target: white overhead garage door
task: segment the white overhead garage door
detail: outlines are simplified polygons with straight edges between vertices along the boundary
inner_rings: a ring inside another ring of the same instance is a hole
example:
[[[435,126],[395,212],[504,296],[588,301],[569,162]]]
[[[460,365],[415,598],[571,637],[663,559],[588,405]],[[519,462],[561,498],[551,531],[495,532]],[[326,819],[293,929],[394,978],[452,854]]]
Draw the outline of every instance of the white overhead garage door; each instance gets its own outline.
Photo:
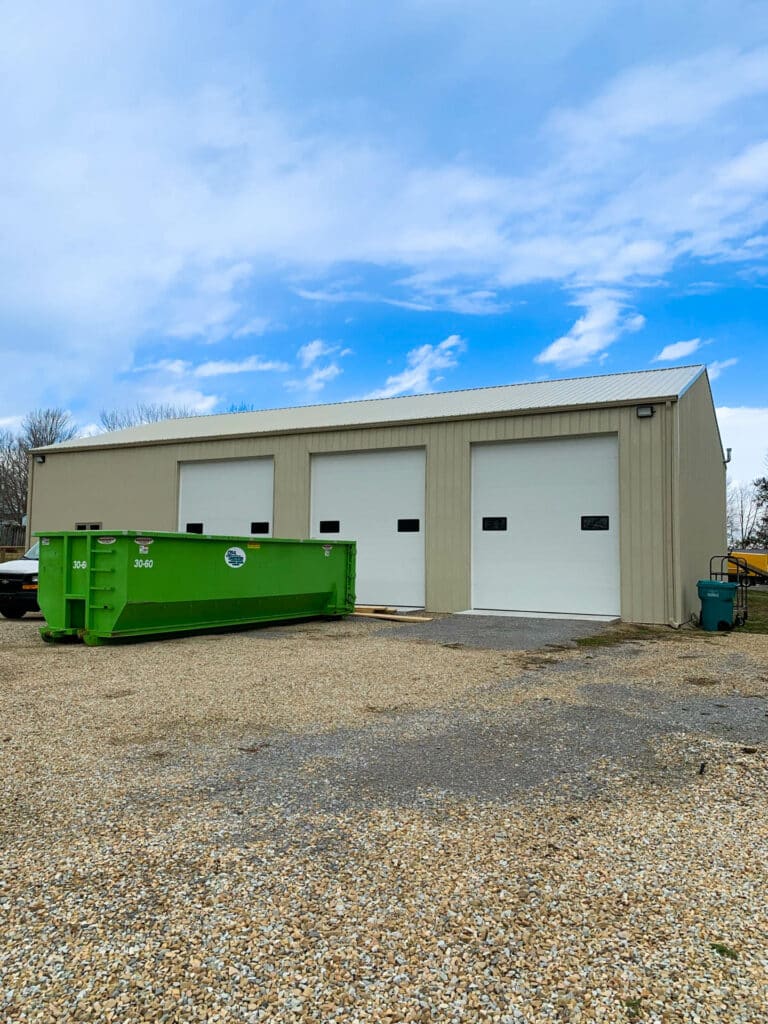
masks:
[[[240,536],[253,535],[271,536],[272,531],[273,505],[273,460],[268,458],[190,462],[180,464],[179,531],[184,532]]]
[[[478,609],[601,615],[619,615],[618,441],[614,435],[596,437],[545,440],[472,446],[472,571],[473,607]]]
[[[425,453],[423,449],[364,452],[312,456],[311,489],[311,536],[332,542],[334,538],[357,541],[357,603],[411,607],[423,607],[425,600],[425,550],[424,546],[425,476]]]

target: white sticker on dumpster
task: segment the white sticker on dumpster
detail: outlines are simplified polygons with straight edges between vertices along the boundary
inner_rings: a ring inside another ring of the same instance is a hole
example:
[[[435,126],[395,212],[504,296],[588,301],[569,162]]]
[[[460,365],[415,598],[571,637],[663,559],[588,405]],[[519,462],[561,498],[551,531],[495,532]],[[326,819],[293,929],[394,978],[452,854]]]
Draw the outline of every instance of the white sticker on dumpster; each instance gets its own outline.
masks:
[[[246,555],[244,550],[239,547],[230,547],[225,553],[224,558],[227,565],[231,568],[240,568],[246,563]]]

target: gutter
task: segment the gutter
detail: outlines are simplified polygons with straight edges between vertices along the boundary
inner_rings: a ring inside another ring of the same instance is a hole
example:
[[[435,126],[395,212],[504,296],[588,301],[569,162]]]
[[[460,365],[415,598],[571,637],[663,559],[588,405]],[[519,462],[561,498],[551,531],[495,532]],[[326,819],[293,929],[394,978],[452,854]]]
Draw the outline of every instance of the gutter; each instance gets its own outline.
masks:
[[[35,461],[31,451],[28,455],[28,475],[26,505],[26,521],[25,544],[25,551],[32,547],[30,541],[32,534],[31,513],[33,488],[34,484]]]

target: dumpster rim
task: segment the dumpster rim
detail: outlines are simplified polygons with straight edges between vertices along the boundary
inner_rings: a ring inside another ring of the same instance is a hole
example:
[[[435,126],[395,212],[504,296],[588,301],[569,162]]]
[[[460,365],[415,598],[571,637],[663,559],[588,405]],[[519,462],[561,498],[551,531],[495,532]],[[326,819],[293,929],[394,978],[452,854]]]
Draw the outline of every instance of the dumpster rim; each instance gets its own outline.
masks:
[[[352,545],[357,542],[352,539],[332,539],[276,537],[242,534],[236,535],[196,534],[179,531],[121,530],[100,529],[84,531],[63,530],[53,531],[34,531],[32,536],[42,539],[49,537],[72,536],[148,537],[155,539],[181,539],[193,541],[211,540],[247,542],[257,544],[294,544],[299,543],[320,546],[332,546],[338,544]]]

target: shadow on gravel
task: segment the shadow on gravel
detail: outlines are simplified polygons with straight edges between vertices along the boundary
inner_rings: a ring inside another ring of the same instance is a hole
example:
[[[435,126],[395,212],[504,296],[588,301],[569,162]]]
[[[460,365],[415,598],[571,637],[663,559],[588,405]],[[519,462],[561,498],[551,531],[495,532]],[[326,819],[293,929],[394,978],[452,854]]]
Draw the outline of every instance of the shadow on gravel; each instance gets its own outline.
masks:
[[[653,775],[671,783],[691,777],[700,764],[696,740],[698,736],[728,740],[736,744],[762,745],[768,742],[768,720],[765,700],[740,698],[696,699],[659,706],[657,696],[647,691],[620,688],[611,692],[612,699],[628,698],[626,711],[602,706],[565,706],[541,700],[492,717],[487,714],[442,723],[444,728],[376,750],[375,756],[339,772],[338,783],[355,801],[375,793],[395,801],[411,801],[418,791],[429,790],[460,797],[494,800],[523,795],[526,791],[548,789],[556,797],[558,789],[567,788],[568,797],[591,797],[604,790],[606,771],[594,769],[605,759],[613,769],[628,775]],[[656,759],[657,740],[678,733],[687,733],[679,745],[688,755],[678,768],[667,768]],[[655,698],[656,708],[647,709]],[[596,687],[594,695],[606,688]]]
[[[686,700],[666,701],[653,691],[625,686],[592,685],[585,688],[586,705],[566,705],[543,699],[500,710],[464,712],[444,709],[408,715],[360,729],[317,735],[276,737],[255,757],[240,756],[227,781],[208,778],[204,787],[219,799],[236,800],[247,815],[249,806],[279,802],[286,813],[327,812],[386,804],[413,804],[446,797],[490,801],[549,795],[553,800],[610,796],[610,777],[615,775],[677,786],[696,777],[708,738],[724,739],[740,746],[768,744],[768,702],[760,698],[694,696]],[[681,732],[680,755],[671,766],[661,763],[656,755],[659,740]]]

